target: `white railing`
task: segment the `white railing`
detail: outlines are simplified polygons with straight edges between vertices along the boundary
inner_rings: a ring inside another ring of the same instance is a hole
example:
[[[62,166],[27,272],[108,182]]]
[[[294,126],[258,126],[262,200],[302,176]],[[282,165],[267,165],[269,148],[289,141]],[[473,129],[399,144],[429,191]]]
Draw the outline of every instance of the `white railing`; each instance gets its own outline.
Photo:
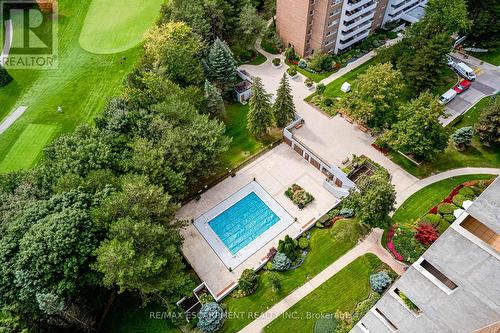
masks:
[[[346,14],[344,18],[344,21],[351,21],[356,18],[371,11],[373,11],[376,9],[377,3],[372,3],[374,4],[369,5],[355,13],[350,15]]]
[[[340,48],[343,49],[344,49],[357,42],[369,36],[369,31],[366,32],[358,36],[347,42],[340,41]]]
[[[362,0],[355,3],[350,3],[352,4],[347,3],[345,6],[345,10],[347,11],[351,11],[356,9],[374,0]]]
[[[352,29],[351,29],[347,32],[342,31],[341,34],[342,34],[342,38],[347,39],[351,37],[357,35],[355,34],[359,33],[365,29],[370,28],[372,23],[372,19],[371,18],[366,21],[362,23],[356,27]]]

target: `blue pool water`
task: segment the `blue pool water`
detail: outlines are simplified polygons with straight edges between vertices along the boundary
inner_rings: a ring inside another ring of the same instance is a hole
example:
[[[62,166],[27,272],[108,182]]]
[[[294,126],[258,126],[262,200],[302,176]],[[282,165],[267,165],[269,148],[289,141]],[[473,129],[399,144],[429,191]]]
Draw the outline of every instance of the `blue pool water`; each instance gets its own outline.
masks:
[[[255,192],[251,192],[232,206],[217,216],[208,223],[213,230],[222,241],[232,254],[236,253],[255,239],[268,229],[279,221],[279,217],[259,198]]]

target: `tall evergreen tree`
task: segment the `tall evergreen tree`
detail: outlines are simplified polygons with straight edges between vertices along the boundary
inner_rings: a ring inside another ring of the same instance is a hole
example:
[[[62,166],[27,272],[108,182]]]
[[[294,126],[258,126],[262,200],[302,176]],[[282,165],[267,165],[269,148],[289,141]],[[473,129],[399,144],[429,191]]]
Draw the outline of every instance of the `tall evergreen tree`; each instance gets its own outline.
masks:
[[[280,85],[277,91],[277,96],[275,102],[273,106],[274,116],[276,123],[279,128],[283,128],[287,126],[294,118],[295,114],[295,107],[290,87],[287,76],[288,75],[284,74],[280,82]]]
[[[262,81],[259,77],[255,77],[253,84],[253,94],[249,102],[249,110],[247,127],[252,134],[256,136],[264,136],[273,123],[271,99],[270,95],[265,90],[263,86]]]
[[[221,118],[225,118],[225,109],[224,102],[217,88],[206,79],[204,90],[207,109],[210,114],[216,117]]]
[[[232,91],[236,82],[236,78],[235,74],[236,68],[236,62],[231,51],[226,43],[218,38],[216,38],[210,50],[206,63],[207,75],[216,86],[220,89],[223,94],[226,94]]]
[[[8,84],[13,80],[12,76],[10,75],[4,67],[0,65],[0,87],[6,86]]]

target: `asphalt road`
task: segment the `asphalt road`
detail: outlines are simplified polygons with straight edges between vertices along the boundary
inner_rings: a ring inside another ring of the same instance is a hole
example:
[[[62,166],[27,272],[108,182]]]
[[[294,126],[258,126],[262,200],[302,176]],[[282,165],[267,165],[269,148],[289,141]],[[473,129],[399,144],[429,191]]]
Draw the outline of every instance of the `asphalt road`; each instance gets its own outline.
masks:
[[[475,58],[469,57],[466,59],[460,54],[455,53],[451,56],[458,62],[464,62],[469,66],[475,70],[477,77],[468,90],[457,96],[450,102],[446,106],[446,114],[449,116],[440,118],[441,123],[445,126],[455,119],[455,118],[464,113],[483,97],[494,94],[500,90],[500,69],[496,66],[482,62]]]

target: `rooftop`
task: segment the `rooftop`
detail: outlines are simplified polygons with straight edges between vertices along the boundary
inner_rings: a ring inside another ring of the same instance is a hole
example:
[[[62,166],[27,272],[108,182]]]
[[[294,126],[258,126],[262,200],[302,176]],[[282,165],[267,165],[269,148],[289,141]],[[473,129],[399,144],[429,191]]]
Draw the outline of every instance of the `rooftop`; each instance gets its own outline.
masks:
[[[468,213],[476,219],[480,221],[496,233],[500,235],[500,177],[497,177],[491,185],[487,187],[484,191],[474,202],[467,210]]]

